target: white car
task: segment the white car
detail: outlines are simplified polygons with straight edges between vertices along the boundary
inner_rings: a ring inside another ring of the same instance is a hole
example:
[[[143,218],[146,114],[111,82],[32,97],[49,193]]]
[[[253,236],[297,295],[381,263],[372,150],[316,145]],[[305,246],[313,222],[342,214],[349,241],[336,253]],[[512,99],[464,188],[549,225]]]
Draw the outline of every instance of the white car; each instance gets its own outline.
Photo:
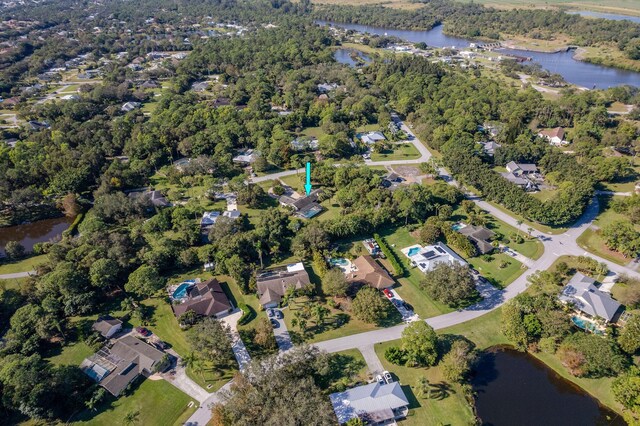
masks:
[[[376,382],[377,380],[378,384],[382,385],[386,384],[385,380],[381,375],[377,375],[376,378]]]
[[[383,374],[384,380],[386,384],[392,383],[393,381],[393,379],[391,375],[388,371],[384,371]]]

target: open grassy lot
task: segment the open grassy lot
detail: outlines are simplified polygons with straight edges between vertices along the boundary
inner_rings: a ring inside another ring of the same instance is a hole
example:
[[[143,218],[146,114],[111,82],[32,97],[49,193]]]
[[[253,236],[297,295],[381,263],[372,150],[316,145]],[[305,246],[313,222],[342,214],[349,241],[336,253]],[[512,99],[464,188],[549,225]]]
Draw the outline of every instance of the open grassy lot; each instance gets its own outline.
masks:
[[[301,135],[306,136],[318,138],[323,135],[324,135],[324,132],[321,127],[309,127],[302,130]]]
[[[47,255],[41,255],[37,256],[32,256],[18,261],[10,262],[4,262],[0,263],[0,275],[7,274],[15,273],[32,271],[38,265],[44,263],[47,259]]]
[[[64,346],[59,353],[47,359],[52,363],[59,365],[72,365],[79,366],[82,361],[87,357],[93,354],[94,352],[88,345],[81,341],[70,345]]]
[[[531,194],[533,197],[539,199],[539,200],[544,202],[552,198],[557,192],[557,190],[551,189],[543,189],[541,190]]]
[[[608,249],[599,229],[595,229],[589,228],[577,239],[577,243],[586,250],[613,262],[623,265],[628,263],[631,259],[624,257],[621,253]],[[601,228],[613,222],[622,220],[629,221],[624,215],[617,213],[611,208],[610,203],[615,197],[599,196],[599,202],[600,210],[599,214],[593,223],[597,227]]]
[[[488,258],[481,256],[466,259],[474,268],[494,286],[498,288],[504,288],[510,284],[527,269],[521,263],[504,253],[491,254]]]
[[[188,404],[192,402],[191,398],[164,380],[156,381],[144,380],[138,382],[130,394],[123,396],[99,407],[97,412],[84,411],[72,418],[72,424],[76,425],[97,426],[108,426],[125,424],[124,419],[127,413],[138,412],[136,424],[145,425],[180,425],[197,409],[197,402],[189,409]]]
[[[380,153],[372,153],[371,156],[372,161],[397,160],[406,160],[415,159],[420,157],[419,153],[413,144],[409,143],[405,143],[401,144],[395,144],[391,145],[393,150],[386,150]]]
[[[401,424],[421,426],[426,425],[474,425],[474,417],[471,407],[467,402],[458,384],[448,384],[443,378],[441,367],[423,368],[413,368],[391,364],[384,357],[384,353],[387,348],[400,345],[400,340],[375,344],[376,353],[384,368],[390,372],[401,384],[404,392],[410,402],[408,415],[406,421],[402,421]],[[427,377],[433,391],[431,398],[420,398],[415,386],[417,381],[421,377]]]

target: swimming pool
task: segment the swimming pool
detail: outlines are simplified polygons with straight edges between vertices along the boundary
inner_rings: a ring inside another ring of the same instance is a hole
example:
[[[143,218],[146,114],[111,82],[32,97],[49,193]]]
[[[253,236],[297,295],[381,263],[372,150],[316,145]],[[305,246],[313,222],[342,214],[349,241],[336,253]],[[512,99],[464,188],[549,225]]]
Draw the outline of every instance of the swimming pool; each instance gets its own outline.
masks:
[[[578,327],[584,330],[589,331],[595,334],[598,334],[603,335],[604,333],[603,331],[597,328],[596,324],[591,321],[585,319],[580,317],[574,316],[571,319],[574,324]]]
[[[408,254],[409,257],[411,257],[419,253],[420,253],[421,249],[420,247],[413,247],[409,249],[407,254]]]
[[[174,291],[172,295],[172,298],[178,300],[185,298],[187,296],[187,292],[189,288],[193,283],[188,282],[184,282],[179,285]]]
[[[451,227],[454,231],[458,231],[466,227],[466,225],[461,223],[457,223],[451,226]]]
[[[333,258],[329,260],[329,262],[330,264],[336,266],[348,266],[350,262],[346,259],[342,258]]]

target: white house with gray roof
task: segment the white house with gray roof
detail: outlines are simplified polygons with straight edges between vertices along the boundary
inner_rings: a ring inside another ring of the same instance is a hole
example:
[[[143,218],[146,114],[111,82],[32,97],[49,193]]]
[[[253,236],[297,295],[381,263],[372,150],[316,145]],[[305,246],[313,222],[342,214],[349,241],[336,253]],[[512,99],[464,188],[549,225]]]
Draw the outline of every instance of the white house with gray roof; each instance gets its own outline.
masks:
[[[578,272],[572,278],[569,282],[563,289],[558,299],[563,303],[571,305],[577,310],[593,318],[599,317],[604,319],[608,322],[612,321],[622,305],[616,301],[607,293],[602,291],[595,286],[595,280]]]
[[[452,264],[456,263],[462,265],[468,264],[457,254],[442,242],[437,242],[435,245],[425,246],[416,245],[404,248],[400,251],[411,260],[411,264],[419,268],[421,272],[425,273],[432,270],[440,263]]]
[[[339,423],[343,424],[354,418],[360,418],[367,424],[385,424],[390,421],[401,418],[406,417],[408,410],[409,403],[408,399],[404,393],[399,382],[394,382],[382,385],[376,382],[329,395],[331,402]]]

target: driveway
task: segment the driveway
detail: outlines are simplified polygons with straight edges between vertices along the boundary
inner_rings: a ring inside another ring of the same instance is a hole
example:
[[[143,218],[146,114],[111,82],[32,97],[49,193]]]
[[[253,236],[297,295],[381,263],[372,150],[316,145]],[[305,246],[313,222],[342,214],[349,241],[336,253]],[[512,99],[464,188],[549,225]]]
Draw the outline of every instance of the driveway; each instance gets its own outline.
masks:
[[[180,356],[173,349],[169,349],[165,351],[173,356],[172,364],[172,368],[166,372],[161,374],[161,377],[171,384],[199,402],[202,403],[210,397],[210,393],[203,388],[187,376],[186,372],[186,368],[182,365]]]
[[[242,315],[241,309],[237,309],[220,320],[230,326],[232,333],[232,349],[241,371],[244,369],[251,360],[250,355],[239,334],[237,331],[237,323]]]
[[[411,309],[407,309],[400,303],[393,306],[398,310],[402,317],[403,321],[408,321],[417,320],[418,316]],[[400,301],[404,301],[398,293],[395,290],[391,289],[390,290],[393,295],[393,299],[396,299]]]
[[[357,348],[362,354],[367,365],[370,373],[374,376],[383,372],[384,368],[377,355],[374,348],[373,344],[364,346]]]
[[[201,403],[199,407],[196,411],[184,424],[186,426],[206,426],[212,417],[212,409],[214,404],[223,402],[223,395],[228,392],[233,382],[230,382],[226,384],[216,392],[209,394],[209,397]]]
[[[37,273],[34,271],[29,271],[25,272],[22,272],[6,274],[0,275],[0,280],[8,279],[12,279],[28,277],[32,275],[35,275]]]
[[[293,346],[290,335],[286,326],[284,319],[278,319],[274,317],[269,319],[273,319],[278,322],[279,326],[273,329],[274,331],[274,335],[280,351],[284,352],[292,348]],[[278,309],[274,309],[275,312]]]

